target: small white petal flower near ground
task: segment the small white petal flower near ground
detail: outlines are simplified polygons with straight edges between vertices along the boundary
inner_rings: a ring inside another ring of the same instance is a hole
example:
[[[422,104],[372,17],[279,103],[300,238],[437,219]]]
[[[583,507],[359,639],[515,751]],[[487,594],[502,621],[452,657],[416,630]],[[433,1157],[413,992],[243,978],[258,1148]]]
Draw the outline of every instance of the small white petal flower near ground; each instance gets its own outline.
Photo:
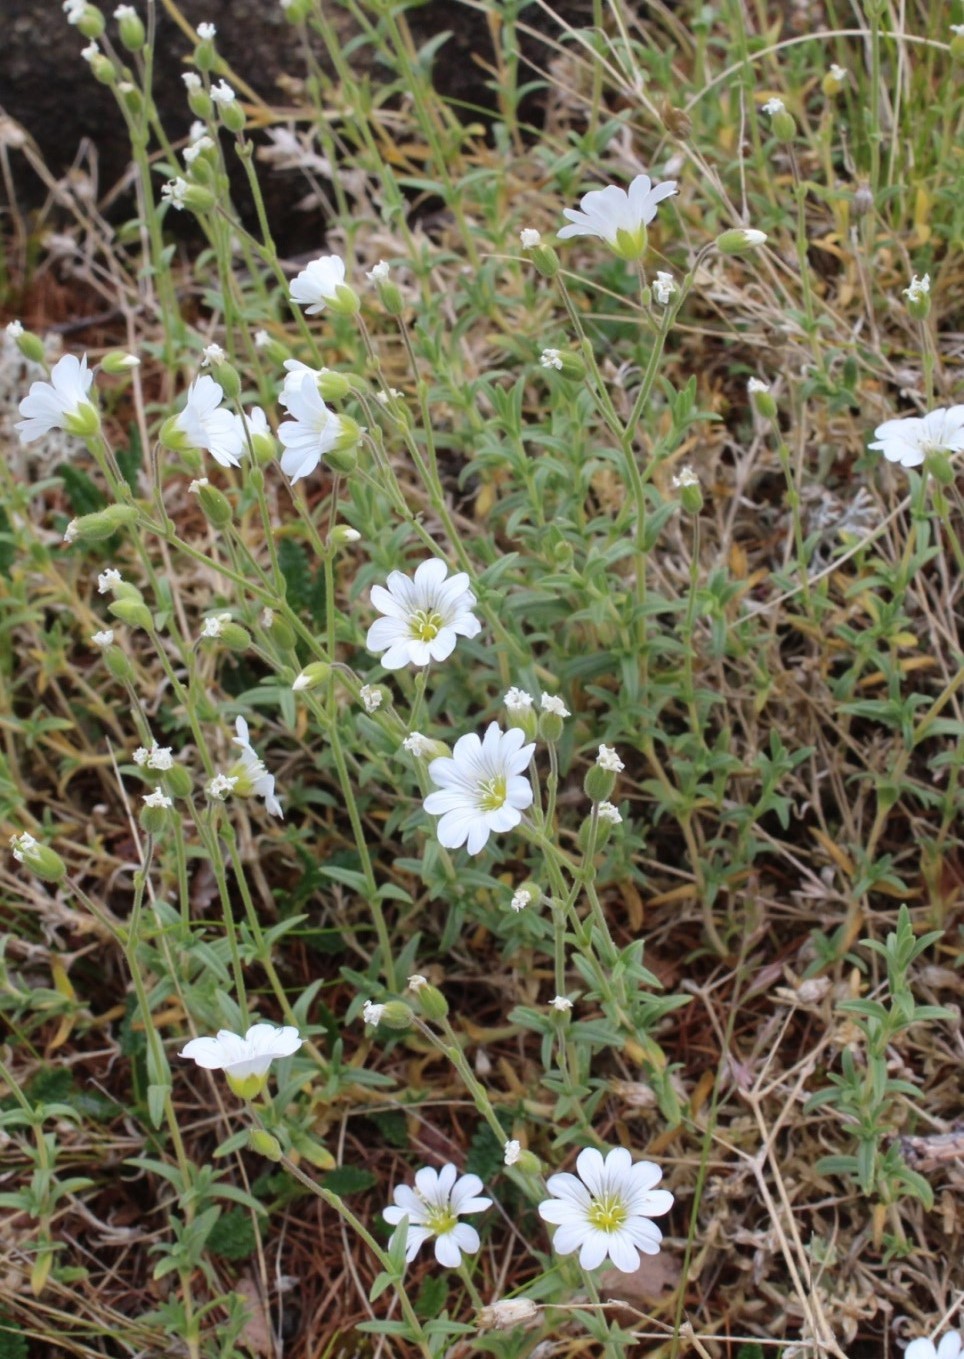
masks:
[[[293,302],[305,307],[307,316],[319,313],[337,297],[337,289],[344,286],[346,273],[344,261],[336,255],[327,255],[311,261],[290,284],[290,297]]]
[[[82,58],[90,64],[100,55],[100,48],[97,42],[92,40],[82,49],[80,54]]]
[[[962,1337],[959,1331],[949,1331],[936,1344],[932,1339],[925,1337],[918,1338],[911,1341],[904,1352],[904,1359],[959,1359],[962,1349]]]
[[[472,856],[482,851],[491,833],[503,833],[516,827],[533,799],[532,786],[524,773],[531,761],[535,748],[535,743],[524,744],[525,738],[522,728],[512,728],[504,732],[492,721],[481,740],[474,732],[463,736],[456,743],[451,757],[439,757],[429,764],[428,773],[437,790],[428,794],[423,803],[425,811],[441,817],[437,827],[438,840],[445,848],[457,848],[464,844]]]
[[[11,836],[10,844],[15,861],[23,863],[25,857],[38,847],[38,841],[28,831]]]
[[[539,1204],[538,1211],[543,1220],[557,1227],[552,1246],[559,1255],[579,1251],[579,1264],[588,1271],[601,1265],[607,1256],[618,1270],[631,1274],[639,1267],[640,1253],[656,1255],[663,1235],[651,1219],[669,1212],[674,1200],[671,1192],[655,1188],[663,1174],[658,1166],[645,1160],[634,1164],[629,1151],[622,1147],[611,1150],[605,1158],[594,1148],[585,1148],[576,1159],[578,1176],[563,1172],[550,1177],[546,1185],[552,1197]]]
[[[98,575],[98,594],[104,594],[109,593],[118,585],[122,583],[122,577],[119,570],[112,568],[107,568]]]
[[[224,626],[232,621],[231,613],[224,612],[205,619],[202,626],[200,636],[205,639],[215,639],[221,636]]]
[[[458,1220],[461,1215],[479,1212],[491,1206],[491,1199],[479,1196],[483,1186],[481,1179],[473,1173],[459,1176],[455,1164],[447,1163],[438,1172],[432,1167],[423,1167],[415,1174],[415,1186],[399,1185],[393,1191],[394,1203],[383,1210],[383,1218],[394,1227],[407,1217],[406,1261],[410,1263],[426,1240],[434,1238],[434,1252],[438,1263],[451,1269],[460,1266],[462,1254],[473,1255],[480,1249],[480,1238],[475,1228]]]
[[[236,99],[236,95],[234,89],[223,79],[212,85],[210,91],[210,97],[213,103],[221,107],[225,107],[234,103]]]
[[[550,1003],[550,1007],[561,1013],[569,1013],[573,1008],[573,1004],[572,1000],[561,995],[556,995]]]
[[[628,191],[614,185],[588,192],[581,200],[579,209],[565,209],[563,213],[570,223],[557,232],[560,241],[581,236],[597,236],[626,258],[635,258],[642,254],[646,243],[645,227],[654,219],[659,204],[677,192],[676,180],[654,185],[647,174],[634,177]]]
[[[779,113],[785,111],[785,105],[782,99],[775,97],[769,100],[762,105],[762,111],[772,117]]]
[[[385,1005],[373,1003],[371,1000],[366,1000],[363,1006],[363,1018],[365,1023],[377,1027],[381,1019],[385,1009]]]
[[[114,643],[114,633],[112,629],[105,629],[94,633],[91,637],[92,643],[100,649],[105,650]]]
[[[904,296],[911,302],[918,302],[930,294],[930,277],[927,273],[920,279],[916,274],[912,276],[911,284],[903,291]]]
[[[200,22],[197,27],[197,32],[199,40],[204,41],[212,41],[216,35],[216,25],[212,22]]]
[[[369,271],[366,272],[366,277],[369,281],[376,283],[389,280],[390,274],[390,267],[388,263],[380,259],[377,264]],[[342,271],[344,274],[344,267]]]
[[[412,974],[407,979],[407,988],[416,993],[422,988],[428,985],[428,980],[423,974]]]
[[[622,772],[625,767],[624,764],[614,749],[602,744],[599,747],[596,763],[605,770],[616,773]]]
[[[238,716],[236,720],[236,735],[231,742],[241,748],[240,762],[232,766],[229,772],[234,781],[234,791],[242,795],[254,795],[262,798],[269,814],[283,818],[283,809],[275,793],[275,780],[250,745],[248,725],[244,717]]]
[[[15,341],[23,335],[24,331],[23,324],[18,320],[12,320],[5,326],[5,333],[10,339]]]
[[[174,425],[193,447],[208,451],[221,466],[239,466],[244,444],[234,413],[221,405],[224,389],[209,375],[205,374],[196,379],[189,389],[185,406],[175,420]]]
[[[690,466],[687,465],[682,468],[679,473],[673,476],[672,481],[673,488],[680,489],[685,487],[699,484],[698,477]]]
[[[570,712],[560,697],[543,694],[540,700],[540,704],[542,711],[555,715],[561,718],[565,718],[571,716]]]
[[[510,901],[510,908],[515,912],[520,912],[526,908],[530,903],[532,899],[532,894],[526,889],[517,889],[514,893]]]
[[[150,793],[143,796],[145,805],[152,808],[167,809],[173,806],[173,802],[171,798],[165,794],[159,787]]]
[[[78,521],[74,517],[67,525],[63,537],[63,541],[68,544],[72,543],[76,538],[78,534]]]
[[[218,343],[212,343],[203,348],[202,353],[202,367],[212,363],[223,363],[226,357],[224,349]]]
[[[187,180],[182,177],[176,177],[162,185],[161,194],[162,201],[168,202],[175,210],[183,210],[186,202],[185,196],[190,186]]]
[[[481,623],[471,611],[476,603],[467,574],[460,572],[449,577],[447,564],[439,558],[432,558],[420,564],[411,578],[398,571],[390,572],[385,587],[378,585],[371,588],[371,603],[383,616],[370,626],[366,640],[368,650],[381,656],[381,663],[387,670],[398,670],[408,664],[420,667],[445,660],[455,648],[458,636],[473,638],[481,631]]]
[[[215,800],[222,801],[232,792],[238,780],[227,776],[222,773],[218,773],[208,782],[206,790],[208,795]]]
[[[613,803],[606,801],[598,803],[597,812],[597,816],[599,820],[614,825],[621,824],[623,819],[620,813]]]
[[[503,701],[508,712],[515,714],[524,713],[532,709],[534,699],[528,692],[514,686],[505,693]]]
[[[33,382],[26,397],[19,404],[19,413],[24,418],[15,425],[23,444],[33,441],[57,428],[76,435],[93,434],[96,429],[96,409],[87,396],[94,374],[88,369],[86,353],[80,360],[73,354],[64,354],[51,370],[50,382],[39,380]]]
[[[517,1163],[521,1154],[521,1145],[518,1139],[508,1139],[504,1145],[504,1164],[508,1167]]]
[[[539,245],[541,241],[541,234],[537,230],[530,228],[523,228],[520,233],[520,240],[523,249],[528,250],[532,249]]]
[[[271,1062],[292,1055],[301,1047],[303,1041],[293,1026],[278,1027],[267,1023],[255,1023],[249,1027],[243,1037],[222,1028],[215,1037],[199,1037],[188,1042],[178,1055],[195,1061],[199,1067],[209,1070],[223,1070],[233,1090],[242,1097],[251,1098],[263,1088]]]
[[[770,386],[765,382],[755,377],[750,377],[747,383],[747,391],[750,396],[757,394],[767,394],[770,390]]]
[[[955,453],[964,449],[964,405],[956,405],[949,408],[939,408],[922,417],[905,417],[888,420],[876,428],[874,440],[867,446],[872,450],[882,452],[886,460],[910,468],[922,465],[929,453]]]
[[[542,351],[540,358],[540,363],[543,368],[559,370],[561,371],[563,367],[563,363],[560,351],[556,348],[547,348]]]
[[[402,744],[404,749],[416,758],[425,758],[432,749],[432,742],[421,733],[416,731],[411,733],[404,739]]]
[[[162,772],[170,770],[174,764],[174,760],[171,748],[160,748],[156,742],[152,742],[150,750],[140,747],[134,751],[133,760],[139,766]]]
[[[678,286],[672,275],[663,271],[657,271],[652,287],[654,297],[659,304],[664,306],[668,305],[674,295],[678,290]]]
[[[368,714],[372,714],[378,710],[381,706],[383,701],[383,695],[381,691],[378,687],[366,684],[361,687],[359,694],[362,704]]]
[[[285,450],[280,461],[283,472],[294,482],[311,473],[317,468],[323,457],[333,449],[343,433],[342,419],[327,407],[318,390],[315,371],[306,369],[302,372],[289,374],[279,400],[293,418],[279,425],[278,436]]]
[[[200,75],[193,71],[183,72],[181,78],[189,94],[202,88],[202,80]]]
[[[829,71],[830,76],[839,83],[844,84],[848,80],[849,74],[848,69],[837,64],[831,64]]]

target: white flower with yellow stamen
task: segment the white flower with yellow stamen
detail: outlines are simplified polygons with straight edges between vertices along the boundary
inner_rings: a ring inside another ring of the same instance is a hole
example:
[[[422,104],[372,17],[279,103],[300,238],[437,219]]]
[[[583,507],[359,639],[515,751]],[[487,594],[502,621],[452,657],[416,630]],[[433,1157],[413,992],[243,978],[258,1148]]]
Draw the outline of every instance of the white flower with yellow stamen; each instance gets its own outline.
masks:
[[[671,1192],[654,1188],[663,1175],[659,1167],[648,1161],[633,1162],[629,1151],[621,1147],[611,1150],[605,1158],[594,1148],[584,1148],[576,1161],[578,1176],[566,1173],[552,1175],[546,1185],[552,1197],[540,1203],[537,1210],[544,1221],[557,1226],[552,1245],[559,1255],[579,1251],[579,1264],[588,1271],[597,1267],[608,1257],[621,1272],[632,1273],[639,1267],[640,1253],[654,1255],[659,1251],[663,1233],[650,1219],[667,1213],[675,1200]]]
[[[409,664],[421,667],[432,661],[443,661],[453,652],[459,635],[472,638],[480,632],[481,624],[471,611],[476,603],[467,574],[460,572],[448,578],[448,567],[444,561],[434,558],[422,563],[411,578],[398,571],[390,572],[385,586],[372,586],[371,602],[383,617],[375,621],[369,629],[366,640],[368,651],[382,654],[382,666],[395,671]]]
[[[531,761],[536,744],[525,744],[525,735],[520,727],[503,732],[494,721],[481,740],[474,732],[461,737],[456,743],[451,757],[439,757],[429,764],[428,773],[437,790],[426,796],[423,805],[426,811],[441,817],[437,829],[440,844],[447,848],[455,848],[465,844],[470,855],[479,854],[492,832],[501,833],[516,827],[533,799],[532,786],[523,773]]]
[[[456,1165],[448,1163],[439,1170],[424,1166],[416,1172],[414,1189],[408,1185],[397,1185],[393,1193],[394,1204],[384,1208],[383,1218],[394,1227],[407,1217],[406,1261],[411,1261],[425,1241],[435,1237],[435,1256],[438,1263],[450,1268],[458,1268],[462,1254],[475,1254],[480,1248],[480,1238],[475,1228],[458,1220],[460,1215],[482,1211],[491,1205],[491,1199],[478,1196],[483,1187],[481,1179],[475,1174],[458,1175]]]

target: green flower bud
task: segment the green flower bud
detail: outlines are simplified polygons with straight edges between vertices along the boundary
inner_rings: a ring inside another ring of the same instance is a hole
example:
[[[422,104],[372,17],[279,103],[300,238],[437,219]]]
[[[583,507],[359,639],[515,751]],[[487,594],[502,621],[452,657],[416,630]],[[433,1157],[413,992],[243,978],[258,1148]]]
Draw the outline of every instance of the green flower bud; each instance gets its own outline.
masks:
[[[528,1149],[522,1149],[515,1164],[518,1169],[524,1173],[536,1175],[542,1173],[543,1167],[541,1159]]]
[[[318,1169],[325,1171],[334,1169],[337,1163],[331,1152],[296,1127],[291,1129],[290,1134],[292,1145],[296,1151]]]
[[[206,123],[210,122],[213,117],[213,104],[207,91],[202,88],[197,88],[189,91],[188,98],[188,105],[195,117]]]
[[[423,977],[418,974],[409,978],[409,989],[415,994],[418,1005],[423,1015],[432,1021],[439,1022],[447,1017],[449,1010],[448,1003],[441,991],[432,985]]]
[[[118,22],[120,39],[124,47],[131,52],[139,51],[145,46],[146,35],[143,23],[132,6],[123,6]]]
[[[198,500],[207,519],[214,527],[223,528],[231,522],[233,517],[232,507],[226,496],[219,489],[209,484],[191,483],[197,486],[197,492]]]
[[[398,286],[391,279],[376,283],[379,299],[387,314],[394,318],[400,317],[404,310],[404,299]]]
[[[144,104],[143,97],[139,89],[130,80],[124,80],[117,85],[116,90],[126,109],[135,120],[142,114]]]
[[[116,376],[121,376],[129,373],[140,364],[140,360],[134,355],[122,350],[114,350],[106,354],[101,361],[101,367],[104,372]]]
[[[251,1150],[274,1162],[280,1162],[284,1154],[280,1143],[274,1135],[263,1129],[254,1129],[249,1132],[248,1143]]]
[[[950,54],[953,60],[957,62],[964,62],[964,25],[952,25],[951,28],[953,35],[950,41]]]
[[[845,89],[848,77],[848,73],[846,69],[837,65],[831,65],[830,69],[824,76],[821,83],[822,91],[827,98],[835,98]]]
[[[403,1031],[411,1027],[414,1017],[412,1008],[403,1001],[393,1000],[387,1002],[383,1005],[379,1019],[379,1024],[393,1030]]]
[[[703,505],[703,497],[698,479],[690,467],[684,467],[678,475],[673,477],[673,486],[680,491],[680,501],[683,508],[687,513],[694,515],[699,513]]]
[[[547,279],[553,279],[558,275],[560,267],[558,255],[552,247],[544,244],[539,244],[532,249],[531,256],[533,263],[540,274]]]
[[[339,525],[334,528],[329,536],[329,543],[336,548],[338,548],[357,543],[361,538],[359,531],[348,525]]]
[[[217,57],[212,40],[205,39],[199,42],[194,52],[193,61],[199,71],[211,72],[217,64]]]
[[[211,190],[197,183],[189,183],[183,194],[183,207],[199,215],[207,212],[216,204],[216,196]]]
[[[540,361],[541,367],[549,371],[557,371],[564,378],[571,382],[578,383],[584,382],[586,375],[586,365],[581,355],[572,351],[553,349],[542,350]]]
[[[88,4],[75,24],[79,32],[88,39],[99,39],[105,31],[106,24],[103,15],[92,5]]]
[[[241,391],[241,380],[235,367],[227,361],[216,361],[211,364],[211,373],[222,388],[225,398],[229,403],[237,400]]]
[[[795,121],[791,114],[786,109],[782,109],[773,115],[771,126],[775,137],[780,143],[788,143],[794,140],[797,134],[797,129]]]
[[[926,455],[924,465],[929,474],[941,485],[946,487],[954,484],[956,477],[956,472],[950,457],[945,450],[933,450]]]
[[[15,859],[20,862],[44,882],[58,883],[65,877],[67,869],[63,859],[51,848],[41,844],[29,833],[25,832],[11,838],[10,844]]]
[[[247,650],[251,644],[251,635],[246,628],[234,622],[226,622],[221,629],[219,638],[229,650],[241,652]]]
[[[229,103],[223,103],[219,105],[219,114],[222,124],[230,131],[237,134],[244,130],[246,123],[246,115],[242,106],[236,100]]]
[[[128,599],[143,602],[143,595],[139,588],[130,582],[121,580],[111,587],[114,599]]]
[[[265,610],[262,615],[261,624],[265,631],[279,648],[284,651],[293,650],[295,645],[295,635],[289,624],[276,612],[272,610]]]
[[[352,392],[352,386],[347,376],[337,371],[325,368],[319,374],[317,380],[318,391],[325,401],[335,401],[342,400]]]
[[[150,611],[144,603],[125,598],[117,598],[108,607],[108,612],[112,615],[128,625],[149,631],[153,630],[153,621]]]
[[[906,301],[908,314],[916,320],[925,320],[929,314],[931,306],[930,283],[929,274],[925,274],[922,279],[914,275],[911,283],[907,289],[903,290]]]
[[[121,682],[132,682],[135,674],[133,666],[127,654],[114,645],[103,653],[106,666],[112,677]]]
[[[715,247],[723,254],[734,255],[745,253],[758,248],[766,242],[768,236],[764,232],[754,229],[741,229],[727,230],[715,239]]]
[[[145,832],[152,835],[158,835],[168,828],[171,823],[170,797],[156,789],[145,801],[139,815],[139,823]]]
[[[615,786],[616,778],[616,773],[597,764],[593,764],[585,775],[583,786],[585,793],[591,802],[597,803],[609,800]]]
[[[122,526],[136,522],[138,515],[136,507],[129,505],[113,505],[104,510],[81,516],[71,522],[68,542],[77,539],[84,541],[101,541],[113,535]]]
[[[174,798],[187,799],[193,790],[193,780],[188,769],[179,764],[174,764],[170,769],[163,772],[161,778],[162,785],[167,793]]]
[[[99,53],[89,61],[90,68],[96,80],[106,86],[114,86],[117,82],[119,73],[113,62],[105,54]]]
[[[282,0],[282,10],[287,21],[293,25],[304,22],[311,13],[311,0]]]
[[[768,385],[756,378],[749,378],[747,386],[747,391],[754,410],[762,419],[773,420],[777,417],[777,405]]]
[[[556,713],[550,712],[542,712],[538,719],[538,730],[541,737],[547,744],[554,744],[560,740],[564,729],[564,719]]]
[[[25,330],[17,338],[16,343],[20,352],[26,359],[39,364],[44,364],[46,356],[43,342],[35,333]]]

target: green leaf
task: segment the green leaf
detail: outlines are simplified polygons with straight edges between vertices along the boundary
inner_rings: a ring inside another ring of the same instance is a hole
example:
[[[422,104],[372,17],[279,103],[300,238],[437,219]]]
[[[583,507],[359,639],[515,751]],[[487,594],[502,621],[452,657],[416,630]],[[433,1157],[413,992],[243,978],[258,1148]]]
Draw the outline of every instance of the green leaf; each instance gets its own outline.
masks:
[[[323,1176],[321,1181],[325,1188],[342,1197],[348,1194],[357,1193],[372,1187],[377,1183],[377,1177],[370,1171],[352,1166],[342,1166],[328,1172]]]
[[[413,1304],[417,1316],[421,1318],[432,1318],[437,1317],[445,1305],[448,1294],[447,1276],[444,1274],[426,1275]]]
[[[257,1234],[250,1213],[239,1206],[224,1212],[214,1224],[207,1238],[206,1249],[212,1255],[231,1260],[245,1259],[254,1253],[257,1243]]]

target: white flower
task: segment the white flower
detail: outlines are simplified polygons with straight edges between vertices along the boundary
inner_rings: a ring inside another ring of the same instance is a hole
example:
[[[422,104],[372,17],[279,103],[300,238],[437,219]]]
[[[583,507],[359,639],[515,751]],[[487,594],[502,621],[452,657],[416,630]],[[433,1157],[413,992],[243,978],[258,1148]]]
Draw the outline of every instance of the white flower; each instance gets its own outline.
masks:
[[[190,494],[197,494],[205,487],[210,485],[209,479],[206,476],[198,479],[193,479],[189,484],[188,490]]]
[[[209,41],[213,40],[216,34],[216,27],[214,23],[210,22],[203,22],[198,24],[197,29],[198,38],[202,41]]]
[[[962,1337],[959,1331],[950,1331],[944,1335],[936,1345],[930,1338],[924,1337],[918,1338],[911,1341],[904,1352],[904,1359],[959,1359],[962,1348]]]
[[[910,284],[903,292],[909,302],[917,302],[926,296],[930,294],[930,279],[929,274],[925,274],[922,279],[914,275]]]
[[[66,15],[68,22],[73,25],[78,23],[85,13],[87,5],[87,0],[63,0],[62,7]]]
[[[253,406],[247,411],[232,416],[237,434],[240,440],[242,448],[248,449],[249,441],[253,446],[253,441],[257,437],[271,436],[271,431],[266,414],[260,406]]]
[[[237,734],[231,741],[241,748],[240,765],[236,764],[231,769],[235,790],[242,795],[255,795],[261,797],[269,814],[283,818],[282,806],[275,794],[275,778],[268,771],[250,745],[248,724],[243,716],[238,716],[235,725]]]
[[[510,908],[515,912],[520,912],[528,906],[533,898],[531,892],[526,889],[518,889],[514,893],[510,901]]]
[[[282,470],[294,482],[314,471],[324,456],[333,449],[342,435],[344,427],[340,417],[329,410],[317,389],[315,378],[310,369],[294,378],[290,388],[287,379],[279,400],[293,418],[282,423],[278,430],[278,436],[284,448],[281,463]]]
[[[113,644],[114,638],[114,633],[112,629],[105,629],[94,633],[90,639],[93,644],[99,648],[104,650]]]
[[[421,563],[411,578],[398,571],[390,572],[385,587],[378,585],[371,588],[371,603],[384,617],[376,620],[367,631],[366,646],[372,653],[382,653],[382,665],[389,670],[397,670],[408,664],[425,667],[431,661],[444,661],[454,650],[458,636],[475,637],[481,629],[481,623],[471,611],[476,603],[467,574],[460,572],[447,579],[448,567],[440,558],[432,558]]]
[[[24,328],[22,323],[18,320],[12,320],[5,326],[5,332],[13,341],[18,339],[24,334]]]
[[[478,1196],[483,1186],[479,1177],[471,1173],[460,1177],[454,1164],[447,1163],[437,1173],[433,1168],[423,1167],[416,1172],[414,1189],[407,1185],[396,1186],[393,1193],[394,1204],[383,1210],[383,1218],[394,1227],[407,1216],[406,1261],[411,1261],[426,1240],[435,1238],[435,1257],[439,1264],[452,1268],[460,1266],[462,1253],[475,1254],[480,1248],[480,1238],[474,1227],[458,1221],[460,1215],[482,1211],[491,1205],[491,1199]]]
[[[529,711],[533,705],[533,698],[528,692],[514,686],[505,693],[503,701],[508,713],[519,714]]]
[[[610,772],[619,773],[626,767],[616,753],[615,749],[602,744],[600,744],[596,762],[601,768]]]
[[[775,97],[769,100],[762,105],[762,111],[770,116],[774,116],[785,111],[785,105],[782,99]]]
[[[10,842],[14,859],[22,863],[27,856],[38,847],[38,841],[28,832],[12,835]]]
[[[174,766],[174,760],[171,748],[160,748],[156,742],[152,742],[151,750],[141,747],[134,751],[133,760],[138,766],[152,769],[161,772],[169,770]]]
[[[233,1090],[242,1097],[251,1098],[263,1088],[271,1062],[291,1055],[301,1047],[303,1041],[293,1026],[278,1027],[267,1023],[255,1023],[249,1027],[243,1037],[227,1030],[219,1030],[215,1037],[200,1037],[189,1041],[179,1055],[195,1061],[197,1065],[207,1070],[223,1070]]]
[[[174,422],[175,428],[179,430],[193,447],[207,450],[221,466],[238,466],[243,449],[243,440],[236,418],[230,410],[221,406],[224,394],[221,386],[209,375],[205,374],[197,378],[189,389],[186,404]]]
[[[218,343],[212,343],[202,349],[202,367],[210,363],[219,363],[223,362],[226,356],[223,348]],[[200,143],[195,143],[196,147]]]
[[[202,78],[195,72],[189,71],[182,73],[182,80],[189,93],[201,89],[202,85]]]
[[[940,452],[954,453],[964,449],[964,404],[947,408],[939,408],[922,417],[907,417],[888,420],[875,429],[875,440],[867,446],[872,450],[882,452],[886,460],[910,468],[921,465],[929,453]]]
[[[86,353],[80,361],[75,355],[67,354],[61,357],[51,371],[50,382],[40,380],[32,382],[27,396],[19,402],[19,412],[23,419],[16,424],[21,443],[26,444],[43,436],[55,428],[71,434],[89,435],[95,432],[97,425],[97,412],[87,395],[93,379],[93,373],[88,369]]]
[[[377,1027],[385,1010],[385,1004],[375,1004],[370,1000],[366,1000],[364,1004],[362,1012],[365,1023]]]
[[[528,250],[532,249],[539,245],[541,241],[541,234],[537,230],[530,228],[523,228],[520,233],[520,239],[523,250]]]
[[[658,270],[653,283],[653,293],[658,303],[664,306],[668,305],[674,295],[678,290],[678,285],[670,273]]]
[[[558,1254],[569,1254],[578,1249],[580,1266],[588,1270],[596,1268],[608,1257],[619,1271],[633,1273],[640,1265],[640,1253],[656,1255],[663,1235],[650,1219],[667,1213],[673,1205],[673,1194],[655,1188],[663,1174],[658,1166],[645,1160],[634,1164],[628,1150],[621,1147],[611,1150],[605,1158],[594,1148],[585,1148],[576,1159],[577,1176],[565,1172],[551,1176],[546,1184],[552,1197],[539,1204],[538,1211],[543,1220],[557,1226],[552,1245]]]
[[[74,517],[67,525],[63,537],[63,541],[68,544],[72,543],[76,538],[78,534],[78,520]]]
[[[555,715],[561,718],[565,718],[572,715],[560,697],[543,694],[540,700],[540,704],[542,711]]]
[[[215,639],[221,636],[224,626],[231,621],[231,614],[226,612],[205,618],[200,635],[204,639]]]
[[[402,743],[404,749],[417,758],[424,758],[431,752],[432,742],[422,734],[416,731],[409,734]]]
[[[697,476],[691,467],[687,465],[682,468],[679,474],[673,476],[672,481],[673,488],[680,489],[689,486],[699,484]]]
[[[266,605],[262,610],[259,621],[262,628],[268,630],[273,626],[275,615],[275,611]]]
[[[133,6],[125,4],[119,4],[113,13],[113,17],[119,21],[137,17],[136,9]]]
[[[320,313],[326,305],[336,299],[338,288],[345,286],[345,263],[339,256],[329,255],[313,260],[290,284],[290,297],[293,302],[306,307],[306,314],[311,315]]]
[[[263,349],[268,347],[271,342],[271,337],[268,331],[259,328],[254,335],[254,344],[256,349]]]
[[[163,793],[162,789],[158,788],[148,794],[144,795],[143,799],[146,806],[154,808],[166,809],[173,806],[173,802],[171,798]]]
[[[518,1139],[508,1139],[504,1145],[504,1165],[511,1166],[518,1162],[521,1152],[521,1145]]]
[[[566,1013],[571,1012],[573,1005],[572,1000],[561,995],[556,995],[550,1003],[550,1007],[561,1013]]]
[[[597,816],[599,820],[615,825],[621,824],[623,819],[620,813],[613,803],[606,801],[598,803],[597,812]]]
[[[588,192],[581,200],[579,209],[565,209],[563,213],[570,223],[557,233],[560,240],[583,236],[597,236],[626,258],[639,258],[646,246],[646,225],[654,219],[659,203],[677,192],[676,180],[653,185],[648,175],[642,174],[634,178],[627,191],[616,185]]]
[[[213,103],[219,106],[224,107],[233,104],[236,98],[235,90],[223,79],[212,85],[210,91],[210,97]]]
[[[118,585],[122,583],[122,577],[119,570],[112,568],[107,568],[98,575],[98,594],[105,594],[114,590]]]
[[[81,51],[80,55],[86,62],[91,63],[100,55],[100,48],[96,41],[92,40]]]
[[[426,795],[423,805],[427,812],[441,816],[437,829],[440,844],[447,848],[456,848],[465,843],[469,854],[478,854],[484,847],[491,833],[511,830],[521,822],[523,811],[532,804],[533,794],[530,782],[523,774],[532,759],[535,743],[523,744],[525,738],[521,727],[502,732],[496,722],[491,722],[482,741],[474,732],[463,736],[455,744],[452,757],[438,757],[429,764],[427,773],[438,789]]]
[[[238,780],[227,776],[222,773],[217,773],[209,782],[206,789],[208,796],[219,801],[224,801],[227,796],[234,788]]]
[[[383,701],[383,695],[381,691],[378,687],[366,684],[361,687],[359,695],[366,712],[372,714],[379,709]]]
[[[381,390],[375,393],[375,399],[384,406],[388,406],[391,401],[401,399],[403,394],[400,390],[390,386],[387,390]]]
[[[755,247],[764,244],[768,238],[766,233],[757,229],[752,229],[744,228],[738,230],[746,246]]]
[[[390,273],[390,267],[387,262],[380,260],[371,270],[366,272],[366,278],[375,283],[388,280]],[[344,267],[342,264],[342,272],[344,275]]]
[[[964,36],[964,24],[950,24],[950,31],[958,36]]]
[[[547,369],[554,369],[560,371],[563,369],[563,362],[560,349],[554,348],[547,348],[542,351],[540,357],[540,362],[541,366]]]
[[[420,974],[413,974],[407,978],[407,987],[414,992],[418,992],[423,987],[428,985],[428,981],[426,977]]]
[[[164,184],[161,189],[161,196],[162,200],[170,203],[172,207],[178,210],[183,210],[185,206],[185,196],[189,187],[188,181],[182,177],[178,177]]]
[[[831,64],[829,71],[831,77],[842,84],[847,81],[849,73],[847,69],[837,64]]]
[[[755,394],[767,394],[770,390],[770,385],[755,377],[750,377],[747,383],[747,392],[751,397]]]

